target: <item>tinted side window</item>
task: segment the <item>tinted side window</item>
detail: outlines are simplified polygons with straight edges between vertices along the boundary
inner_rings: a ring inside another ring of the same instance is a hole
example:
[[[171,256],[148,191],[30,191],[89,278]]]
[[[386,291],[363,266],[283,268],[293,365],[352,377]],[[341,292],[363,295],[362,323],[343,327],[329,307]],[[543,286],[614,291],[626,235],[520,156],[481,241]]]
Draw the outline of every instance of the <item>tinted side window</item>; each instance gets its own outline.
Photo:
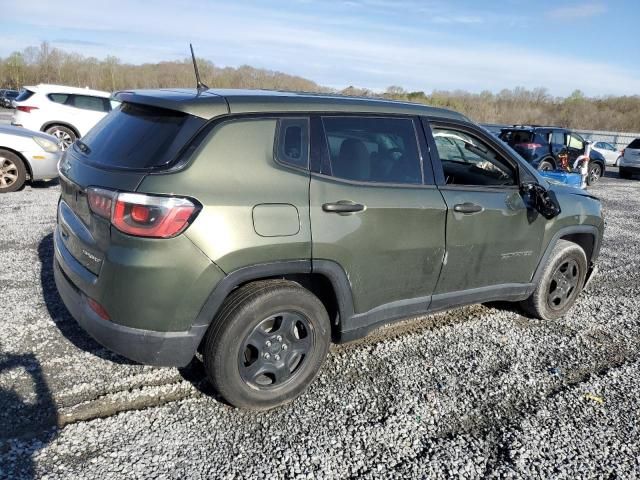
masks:
[[[553,131],[552,136],[552,144],[560,145],[564,145],[565,143],[564,132],[560,131]]]
[[[34,93],[34,92],[27,89],[22,89],[19,94],[17,98],[16,96],[16,101],[24,101],[28,99],[35,94]]]
[[[48,94],[47,96],[52,102],[61,104],[65,104],[70,96],[68,94],[52,93],[53,94]]]
[[[447,184],[460,185],[489,186],[510,186],[516,184],[516,175],[515,168],[498,153],[483,141],[462,131],[442,128],[433,128],[433,134]]]
[[[350,180],[369,182],[404,184],[422,184],[422,174],[420,158],[415,129],[413,120],[408,118],[365,117],[324,117],[322,121],[329,151],[331,172],[334,177]]]
[[[276,160],[283,163],[302,168],[308,168],[309,160],[309,120],[306,118],[283,118],[278,121],[276,151]]]
[[[583,141],[580,136],[573,134],[569,134],[568,137],[568,145],[570,148],[577,149],[582,149],[583,147]]]
[[[74,95],[72,99],[71,104],[77,108],[88,110],[103,112],[105,111],[105,103],[103,98],[99,97],[88,96],[80,95]]]

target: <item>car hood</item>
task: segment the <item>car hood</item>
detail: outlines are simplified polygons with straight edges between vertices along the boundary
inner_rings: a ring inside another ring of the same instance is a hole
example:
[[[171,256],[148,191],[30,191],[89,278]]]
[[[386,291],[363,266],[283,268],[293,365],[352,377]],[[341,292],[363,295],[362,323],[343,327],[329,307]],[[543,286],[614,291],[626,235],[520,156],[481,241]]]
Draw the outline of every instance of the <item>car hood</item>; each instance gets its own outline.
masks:
[[[19,137],[24,137],[28,138],[39,137],[58,143],[58,140],[54,137],[48,134],[27,129],[22,127],[18,127],[9,125],[0,125],[0,134],[5,135],[9,135]]]
[[[591,198],[600,201],[598,197],[593,195],[585,190],[575,187],[564,184],[553,180],[547,179],[547,183],[549,184],[549,189],[558,194],[568,194],[581,196]]]

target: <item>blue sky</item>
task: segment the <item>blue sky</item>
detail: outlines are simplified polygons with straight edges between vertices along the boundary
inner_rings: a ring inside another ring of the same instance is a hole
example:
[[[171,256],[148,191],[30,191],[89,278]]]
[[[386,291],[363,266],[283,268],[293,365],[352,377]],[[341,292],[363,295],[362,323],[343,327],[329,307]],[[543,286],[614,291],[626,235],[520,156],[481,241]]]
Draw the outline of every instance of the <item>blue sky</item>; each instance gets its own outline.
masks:
[[[475,92],[522,86],[529,88],[546,87],[554,95],[567,95],[577,88],[592,96],[615,94],[640,94],[640,64],[638,60],[640,4],[637,0],[619,1],[579,0],[575,1],[523,0],[321,0],[237,0],[233,1],[193,0],[67,0],[22,0],[6,2],[0,22],[0,57],[45,40],[57,47],[101,58],[113,54],[126,62],[139,63],[186,58],[190,40],[194,43],[197,54],[223,66],[251,65],[304,76],[326,86],[341,88],[351,85],[383,91],[388,85],[400,85],[410,90],[461,89]]]

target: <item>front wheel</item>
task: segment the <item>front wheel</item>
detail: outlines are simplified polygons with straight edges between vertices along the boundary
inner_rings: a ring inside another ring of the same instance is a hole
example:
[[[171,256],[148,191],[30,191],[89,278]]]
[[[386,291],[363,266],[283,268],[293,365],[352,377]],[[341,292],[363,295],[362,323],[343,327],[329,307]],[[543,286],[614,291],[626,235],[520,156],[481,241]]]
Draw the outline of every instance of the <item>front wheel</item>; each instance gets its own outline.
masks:
[[[19,190],[25,183],[27,174],[25,166],[21,158],[14,153],[0,149],[0,193],[13,192]]]
[[[598,182],[598,181],[602,175],[602,170],[603,172],[602,166],[598,163],[594,163],[590,163],[587,178],[587,183],[589,186],[593,185]]]
[[[554,167],[553,163],[548,160],[543,160],[540,164],[538,168],[541,171],[553,171],[555,167]]]
[[[564,240],[559,240],[552,252],[545,266],[538,284],[532,295],[521,303],[524,310],[534,317],[546,320],[552,320],[562,317],[573,305],[584,285],[587,272],[587,260],[584,250],[577,244]]]
[[[204,363],[208,378],[223,398],[233,406],[255,410],[265,410],[290,402],[302,393],[316,376],[328,352],[330,341],[330,322],[325,307],[316,296],[296,283],[280,280],[267,280],[249,284],[238,289],[227,299],[208,331],[203,351]]]

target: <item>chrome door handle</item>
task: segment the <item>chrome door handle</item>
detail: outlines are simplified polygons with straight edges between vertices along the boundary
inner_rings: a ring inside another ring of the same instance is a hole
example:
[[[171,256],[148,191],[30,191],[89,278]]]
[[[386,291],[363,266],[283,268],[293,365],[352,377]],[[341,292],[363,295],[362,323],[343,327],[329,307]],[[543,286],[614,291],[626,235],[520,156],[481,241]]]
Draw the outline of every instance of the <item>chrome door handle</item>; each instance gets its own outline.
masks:
[[[361,204],[345,201],[339,201],[334,203],[326,203],[322,205],[323,211],[330,213],[349,213],[360,212],[364,210],[365,206]]]

